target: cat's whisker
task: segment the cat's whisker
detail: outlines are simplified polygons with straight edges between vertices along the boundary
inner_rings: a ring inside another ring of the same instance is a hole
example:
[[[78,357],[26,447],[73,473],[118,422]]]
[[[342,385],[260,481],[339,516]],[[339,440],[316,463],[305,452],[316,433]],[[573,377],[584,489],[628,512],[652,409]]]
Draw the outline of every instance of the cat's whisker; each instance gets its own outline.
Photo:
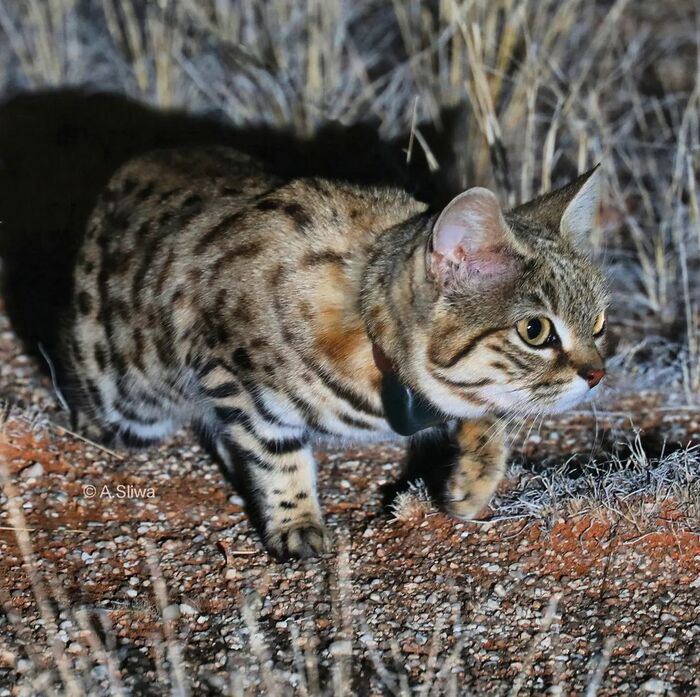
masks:
[[[519,417],[518,411],[512,411],[502,419],[496,421],[484,434],[485,441],[479,450],[480,451],[493,441],[497,437],[503,435],[510,424]],[[524,399],[515,405],[516,409],[520,404],[524,403]]]
[[[514,434],[512,432],[510,435],[510,441],[512,442],[516,441],[519,437],[522,430],[528,422],[532,415],[532,414],[536,412],[538,408],[535,404],[523,415],[524,416],[520,419],[518,427]]]
[[[526,443],[529,439],[535,425],[536,424],[541,413],[539,409],[536,409],[534,415],[530,423],[530,426],[526,435],[524,439],[523,438],[523,443]]]
[[[486,430],[482,436],[482,443],[476,452],[480,453],[488,446],[504,431],[508,424],[514,415],[508,414],[495,420],[493,424]]]
[[[487,439],[486,443],[494,435],[502,431],[502,428],[506,427],[514,418],[517,418],[517,411],[508,410],[501,416],[497,417],[494,422],[482,436]],[[515,407],[519,406],[516,403]]]

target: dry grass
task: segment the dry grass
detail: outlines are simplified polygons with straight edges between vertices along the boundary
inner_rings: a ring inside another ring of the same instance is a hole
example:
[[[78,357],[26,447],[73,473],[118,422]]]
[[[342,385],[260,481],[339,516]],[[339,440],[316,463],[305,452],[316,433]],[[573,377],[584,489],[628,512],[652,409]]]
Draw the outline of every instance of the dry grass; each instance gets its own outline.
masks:
[[[219,113],[234,125],[266,124],[310,135],[329,122],[353,123],[372,121],[385,137],[406,134],[407,158],[422,149],[431,168],[441,168],[454,189],[478,183],[494,186],[510,204],[523,200],[601,161],[605,175],[607,198],[602,221],[592,240],[596,253],[607,263],[615,290],[612,324],[626,340],[661,335],[683,344],[679,359],[685,401],[693,404],[700,389],[700,222],[697,174],[700,156],[698,25],[695,2],[683,0],[664,10],[649,3],[558,0],[437,1],[419,4],[385,0],[272,0],[268,2],[221,0],[101,0],[31,0],[0,5],[1,57],[0,91],[75,84],[119,91],[160,106]],[[451,153],[439,160],[422,134],[426,124],[440,125],[446,108],[461,108]]]
[[[646,454],[638,434],[636,439],[627,445],[627,455],[600,459],[590,458],[587,462],[555,461],[538,463],[537,471],[516,464],[511,467],[511,478],[519,483],[516,487],[496,497],[492,503],[497,516],[535,520],[549,529],[563,516],[597,515],[613,519],[621,517],[634,525],[640,535],[650,530],[653,522],[663,515],[664,504],[672,500],[676,512],[681,514],[684,525],[700,534],[700,446],[686,447],[652,459]]]
[[[665,3],[571,0],[437,0],[427,3],[380,0],[158,0],[31,0],[0,3],[0,93],[70,84],[119,91],[159,106],[219,113],[232,124],[270,124],[310,135],[332,120],[347,124],[371,120],[385,137],[406,134],[407,160],[422,149],[429,167],[440,169],[455,187],[488,184],[513,205],[601,161],[607,190],[604,211],[591,243],[608,270],[615,291],[611,323],[620,340],[619,372],[636,370],[636,384],[665,390],[677,401],[696,406],[700,389],[700,208],[698,190],[700,155],[700,67],[697,6],[692,0]],[[360,644],[367,650],[373,670],[388,694],[466,694],[459,686],[461,615],[456,605],[450,630],[457,639],[453,651],[441,651],[441,627],[434,628],[425,683],[409,686],[398,646],[392,647],[395,665],[387,665],[362,617],[362,608],[347,605],[352,579],[342,546],[337,563],[336,630],[330,683],[321,686],[314,633],[292,622],[288,626],[297,670],[291,677],[271,659],[264,629],[257,625],[254,596],[240,608],[248,627],[248,654],[235,657],[228,684],[216,684],[220,694],[249,695],[260,681],[266,694],[284,694],[292,683],[300,695],[348,694],[348,676],[361,669],[352,659]],[[553,521],[564,512],[622,516],[642,531],[672,496],[689,519],[699,519],[700,459],[695,448],[652,460],[633,442],[626,460],[588,463],[584,476],[571,477],[566,465],[539,473],[516,471],[522,484],[496,500],[497,515]],[[23,621],[3,596],[5,614],[26,654],[15,695],[126,694],[109,626],[95,631],[95,618],[86,609],[72,609],[55,579],[38,568],[20,503],[4,465],[0,464],[4,497],[43,621],[48,653],[23,636]],[[175,627],[178,609],[170,603],[155,553],[149,549],[155,606],[160,610],[160,632],[155,638],[162,694],[193,694]],[[459,123],[450,158],[438,159],[423,134],[426,124],[439,124],[448,107],[459,107]],[[426,514],[426,498],[418,488],[396,503],[396,517],[401,521]],[[597,694],[613,647],[607,644],[591,668],[587,695]],[[56,639],[63,631],[87,651],[67,660]],[[542,619],[542,633],[548,633],[556,611],[556,597]],[[512,695],[521,692],[528,665],[512,684]]]
[[[353,583],[348,541],[341,541],[335,557],[331,597],[335,640],[328,648],[329,660],[321,677],[318,652],[319,642],[312,622],[287,621],[291,649],[294,657],[294,673],[275,661],[269,647],[270,640],[257,620],[262,601],[253,588],[241,601],[240,612],[247,628],[246,650],[231,655],[229,663],[234,665],[226,679],[212,675],[209,686],[218,694],[236,696],[297,694],[301,697],[346,697],[353,694],[352,685],[365,670],[361,658],[366,653],[382,693],[401,697],[439,695],[471,695],[458,684],[458,676],[464,672],[464,643],[460,638],[465,620],[458,600],[453,600],[448,625],[442,615],[436,620],[427,658],[428,669],[420,683],[411,682],[403,667],[407,657],[396,641],[392,643],[389,664],[367,624],[365,604],[351,601]],[[139,694],[143,686],[121,670],[117,639],[106,613],[70,602],[57,578],[38,564],[18,495],[4,463],[0,459],[0,481],[6,506],[40,615],[46,645],[37,642],[22,616],[16,612],[6,590],[0,587],[0,604],[17,643],[1,642],[0,655],[4,668],[15,667],[17,680],[11,694],[29,697],[36,695],[63,695],[70,697],[89,695],[127,696]],[[145,611],[153,615],[158,628],[147,643],[155,655],[159,694],[186,697],[195,694],[184,658],[185,648],[181,630],[181,606],[170,602],[154,545],[145,541],[153,598],[143,598]],[[508,696],[520,695],[544,638],[549,637],[559,598],[554,595],[539,622],[539,627]],[[601,657],[591,661],[587,695],[595,697],[606,670],[608,642]],[[440,645],[445,631],[456,640],[448,652]],[[424,495],[418,489],[409,495]],[[134,688],[124,685],[127,678]]]

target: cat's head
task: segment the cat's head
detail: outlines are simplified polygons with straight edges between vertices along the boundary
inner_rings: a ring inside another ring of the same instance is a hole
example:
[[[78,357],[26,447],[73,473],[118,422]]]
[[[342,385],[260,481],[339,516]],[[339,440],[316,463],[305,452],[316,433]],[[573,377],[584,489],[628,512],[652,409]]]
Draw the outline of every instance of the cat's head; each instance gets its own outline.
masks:
[[[422,335],[421,360],[413,362],[420,391],[448,414],[471,417],[476,412],[516,412],[521,414],[562,411],[583,400],[605,375],[607,286],[604,278],[586,251],[587,239],[599,208],[599,175],[594,169],[566,186],[508,212],[503,212],[495,195],[485,188],[472,188],[456,197],[441,213],[434,225],[426,259],[427,275],[436,290],[428,331]]]

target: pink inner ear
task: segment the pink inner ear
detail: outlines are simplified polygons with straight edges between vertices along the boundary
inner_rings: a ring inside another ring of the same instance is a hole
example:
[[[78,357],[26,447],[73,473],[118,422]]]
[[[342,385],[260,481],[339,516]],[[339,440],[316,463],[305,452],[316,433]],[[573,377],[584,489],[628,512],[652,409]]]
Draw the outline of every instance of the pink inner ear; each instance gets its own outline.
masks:
[[[517,275],[518,269],[517,260],[509,255],[497,251],[491,252],[485,251],[477,254],[463,257],[460,261],[456,262],[436,252],[432,254],[430,262],[430,273],[444,287],[449,287],[460,284],[477,286],[485,284],[507,283],[513,281]]]
[[[435,236],[434,243],[434,250],[445,256],[452,257],[457,257],[458,253],[463,251],[462,243],[463,235],[463,229],[457,225],[446,221],[440,229],[440,234]]]
[[[494,194],[485,189],[477,187],[469,190],[455,198],[442,213],[435,225],[433,236],[433,251],[430,265],[431,271],[443,286],[462,281],[478,282],[490,279],[496,281],[508,281],[518,267],[513,256],[508,250],[509,231],[504,220],[497,200]]]

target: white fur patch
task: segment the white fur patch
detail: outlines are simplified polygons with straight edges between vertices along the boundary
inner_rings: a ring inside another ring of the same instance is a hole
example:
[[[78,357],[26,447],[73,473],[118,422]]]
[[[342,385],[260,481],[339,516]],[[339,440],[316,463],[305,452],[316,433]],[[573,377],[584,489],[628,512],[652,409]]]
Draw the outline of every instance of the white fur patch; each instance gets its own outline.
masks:
[[[565,321],[556,315],[552,315],[550,318],[553,324],[555,330],[561,341],[562,347],[565,351],[570,351],[574,345],[574,340],[571,332]]]
[[[571,385],[548,410],[551,413],[559,413],[567,410],[578,404],[587,397],[589,396],[592,391],[584,378],[577,376],[573,378]]]

